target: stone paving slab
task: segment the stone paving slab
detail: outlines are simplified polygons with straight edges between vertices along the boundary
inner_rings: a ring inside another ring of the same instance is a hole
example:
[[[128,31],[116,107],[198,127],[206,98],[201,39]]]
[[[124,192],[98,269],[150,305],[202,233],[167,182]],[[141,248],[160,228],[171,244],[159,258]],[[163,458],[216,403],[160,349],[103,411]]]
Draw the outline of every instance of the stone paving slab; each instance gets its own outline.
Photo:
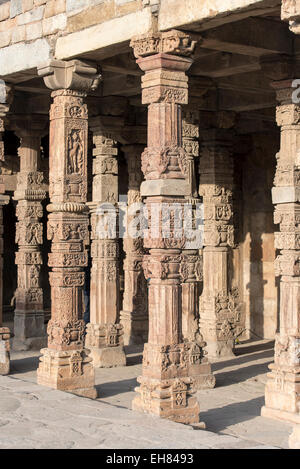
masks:
[[[4,377],[0,376],[0,448],[32,448],[36,449],[53,448],[93,448],[122,449],[127,448],[138,449],[142,448],[159,449],[180,449],[239,448],[258,448],[257,443],[228,435],[222,435],[202,430],[195,430],[190,427],[164,420],[148,415],[135,413],[124,407],[111,405],[100,400],[95,401],[70,394],[45,388],[31,382],[25,382],[14,377]]]
[[[260,410],[264,402],[264,388],[268,366],[273,356],[273,342],[263,341],[248,345],[242,345],[237,348],[237,357],[213,363],[212,368],[217,379],[217,387],[212,390],[204,390],[197,393],[200,406],[201,418],[206,424],[207,430],[194,430],[190,427],[131,411],[131,403],[135,394],[136,378],[141,372],[141,348],[128,348],[128,366],[119,368],[96,369],[96,383],[100,399],[94,401],[36,385],[36,369],[38,365],[38,352],[12,352],[12,374],[8,377],[0,377],[0,448],[110,448],[187,449],[198,448],[255,449],[288,448],[288,439],[292,429],[291,425],[267,419],[260,416]]]

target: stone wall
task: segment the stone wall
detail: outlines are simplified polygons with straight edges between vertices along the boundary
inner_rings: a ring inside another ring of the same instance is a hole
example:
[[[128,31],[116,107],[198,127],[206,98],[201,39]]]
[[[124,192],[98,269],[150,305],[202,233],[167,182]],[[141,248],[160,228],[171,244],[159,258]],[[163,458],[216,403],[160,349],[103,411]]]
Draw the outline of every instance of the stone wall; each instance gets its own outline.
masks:
[[[10,45],[26,41],[31,41],[39,39],[43,37],[50,41],[58,35],[63,35],[83,29],[96,24],[102,23],[110,19],[117,17],[122,16],[142,8],[142,0],[28,0],[12,0],[0,2],[0,48],[6,47]]]

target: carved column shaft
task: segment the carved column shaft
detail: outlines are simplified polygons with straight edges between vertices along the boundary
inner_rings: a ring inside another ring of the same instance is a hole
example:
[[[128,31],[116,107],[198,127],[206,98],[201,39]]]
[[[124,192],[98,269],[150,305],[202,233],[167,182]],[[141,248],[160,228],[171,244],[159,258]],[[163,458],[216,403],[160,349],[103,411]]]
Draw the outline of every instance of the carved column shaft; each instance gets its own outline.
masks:
[[[89,242],[87,196],[87,155],[88,133],[88,112],[83,100],[95,81],[97,69],[93,66],[79,61],[63,62],[54,61],[39,70],[40,75],[44,76],[45,83],[52,91],[53,103],[50,110],[50,160],[49,183],[50,204],[47,208],[49,212],[48,227],[48,237],[52,242],[49,256],[51,296],[52,305],[51,316],[48,326],[48,348],[43,350],[38,375],[38,383],[93,398],[97,395],[94,385],[94,370],[88,352],[84,347],[85,325],[83,319],[83,291],[85,279],[84,269],[88,263],[86,246]]]
[[[40,281],[42,261],[41,248],[43,244],[43,226],[41,222],[43,215],[42,201],[47,196],[43,186],[43,174],[40,170],[40,148],[42,135],[47,123],[43,117],[29,116],[14,116],[12,120],[15,131],[20,139],[20,146],[18,151],[20,159],[20,171],[17,176],[17,188],[14,195],[14,200],[18,200],[16,213],[18,220],[16,227],[16,241],[18,245],[18,250],[16,254],[16,263],[18,267],[18,282],[16,294],[16,304],[14,320],[14,348],[19,350],[28,349],[39,349],[45,345],[46,341],[44,322],[43,301],[43,292]]]
[[[276,155],[277,165],[272,194],[272,199],[275,206],[274,217],[274,223],[279,225],[279,231],[275,232],[275,248],[280,251],[275,261],[275,274],[280,277],[280,330],[275,339],[275,352],[274,363],[269,366],[271,371],[268,375],[265,393],[265,406],[262,411],[262,415],[269,417],[300,423],[299,415],[300,371],[300,316],[299,312],[300,286],[300,213],[299,192],[300,170],[299,152],[300,144],[300,105],[293,103],[292,96],[294,89],[292,85],[292,80],[273,82],[279,104],[276,111],[277,123],[281,130],[281,139],[280,152]]]
[[[142,266],[144,252],[143,243],[143,239],[139,237],[132,237],[131,233],[127,232],[123,242],[124,250],[126,254],[126,258],[124,262],[124,290],[123,309],[121,312],[121,322],[124,328],[124,341],[125,345],[141,343],[147,342],[148,332],[147,286]],[[134,204],[138,204],[142,202],[142,198],[140,192],[140,186],[143,179],[143,175],[141,169],[141,155],[144,149],[144,145],[127,145],[122,147],[127,163],[129,180],[128,191],[128,198],[127,202],[129,210],[135,210]],[[134,216],[133,214],[127,214],[127,221],[129,229]]]
[[[239,332],[239,324],[240,316],[239,312],[238,293],[236,289],[232,290],[229,267],[234,245],[233,206],[232,194],[233,190],[233,172],[232,137],[229,129],[213,128],[202,132],[201,156],[200,161],[200,184],[199,193],[203,197],[204,211],[203,287],[203,291],[200,301],[200,329],[207,344],[207,350],[210,357],[232,356],[235,339]]]
[[[144,36],[132,41],[138,65],[145,73],[142,79],[142,102],[148,105],[148,145],[142,157],[142,169],[146,180],[141,185],[141,193],[147,200],[149,230],[143,244],[150,253],[144,257],[144,267],[145,277],[149,279],[148,296],[149,320],[149,334],[148,343],[144,347],[142,376],[137,379],[140,385],[136,390],[138,395],[133,402],[133,409],[156,414],[162,417],[185,423],[199,422],[199,407],[196,398],[192,396],[193,375],[197,373],[197,367],[201,362],[202,353],[201,344],[193,343],[182,343],[182,279],[180,271],[182,260],[182,250],[185,245],[184,235],[175,223],[176,209],[184,207],[185,196],[189,194],[189,184],[186,179],[187,171],[187,160],[182,144],[182,122],[181,105],[188,103],[188,80],[185,73],[192,64],[192,60],[183,56],[190,55],[196,44],[184,33],[172,31],[151,36]],[[163,207],[168,207],[169,229],[165,230]]]
[[[200,286],[199,281],[202,280],[202,258],[197,250],[185,250],[184,254],[187,267],[186,278],[182,285],[182,329],[183,337],[188,340],[194,340],[196,334],[199,330],[199,304]],[[186,201],[195,209],[196,204],[200,202],[196,185],[195,164],[195,159],[199,157],[199,124],[197,121],[198,113],[189,110],[185,110],[182,125],[182,133],[183,147],[186,154],[187,162],[187,178],[189,183],[190,191]]]
[[[90,347],[95,367],[126,366],[126,358],[123,346],[123,328],[119,321],[119,292],[120,288],[119,277],[119,252],[118,229],[118,150],[115,138],[107,122],[110,118],[100,117],[93,119],[91,126],[93,133],[94,148],[93,177],[93,202],[89,204],[91,210],[92,242],[91,297],[90,301],[91,307],[91,315],[87,330],[86,345]]]
[[[4,228],[3,219],[3,206],[9,203],[9,196],[4,195],[5,193],[5,187],[2,176],[0,176],[0,375],[7,375],[10,371],[10,341],[11,335],[9,327],[3,327],[3,252],[4,248],[3,239]],[[2,140],[2,135],[5,129],[5,117],[9,109],[9,104],[0,104],[0,165],[4,160],[5,155],[4,148],[4,143]],[[3,84],[0,88],[0,96],[3,97],[2,103],[10,103],[12,96],[8,93],[12,90]]]

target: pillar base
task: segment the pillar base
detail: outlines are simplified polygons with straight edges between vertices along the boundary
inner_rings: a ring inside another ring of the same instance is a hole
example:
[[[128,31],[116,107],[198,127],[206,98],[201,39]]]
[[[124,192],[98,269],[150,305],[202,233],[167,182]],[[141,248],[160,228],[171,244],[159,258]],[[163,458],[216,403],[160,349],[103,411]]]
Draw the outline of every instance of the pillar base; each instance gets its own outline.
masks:
[[[14,338],[12,344],[12,350],[17,351],[40,350],[45,347],[47,346],[47,336],[43,336],[41,337],[33,337],[25,339]]]
[[[192,396],[191,385],[191,379],[176,378],[165,380],[159,380],[142,376],[137,379],[141,385],[134,390],[139,394],[133,399],[132,408],[135,411],[153,414],[159,417],[171,420],[175,422],[186,424],[199,424],[199,418],[200,408],[196,397]]]
[[[93,366],[96,368],[106,368],[126,366],[126,355],[123,346],[118,346],[116,347],[105,347],[103,348],[89,347],[90,351],[90,355],[93,360]]]
[[[216,383],[216,379],[211,370],[211,366],[210,363],[204,363],[200,365],[197,365],[197,374],[193,375],[191,371],[190,375],[192,379],[192,389],[194,392],[205,389],[212,389],[215,387]],[[192,370],[193,367],[189,368]]]
[[[300,415],[299,411],[300,397],[300,368],[282,367],[271,364],[269,367],[271,371],[267,376],[268,378],[265,390],[265,406],[262,410],[262,415],[269,418],[273,418],[286,421],[292,423],[300,423]]]
[[[215,360],[226,358],[231,358],[235,357],[235,355],[233,351],[234,349],[234,341],[231,339],[227,341],[221,341],[217,340],[215,341],[211,341],[206,338],[205,337],[207,355],[211,360],[212,358]]]
[[[58,351],[47,348],[41,350],[42,355],[40,358],[40,363],[37,372],[37,383],[43,386],[47,386],[59,390],[68,392],[93,399],[97,398],[97,392],[95,386],[94,369],[92,363],[92,359],[89,355],[90,350],[84,349],[62,351]]]
[[[123,326],[124,330],[123,340],[125,346],[132,345],[143,344],[147,342],[148,338],[148,315],[138,315],[132,312],[126,311],[120,311],[120,322]]]
[[[10,344],[9,340],[11,336],[9,328],[5,327],[0,327],[0,375],[8,375],[10,371]]]
[[[292,433],[289,438],[289,448],[292,449],[300,449],[300,425],[295,425]]]
[[[14,317],[14,332],[13,349],[17,351],[35,350],[39,350],[42,348],[47,346],[47,338],[44,321],[44,312],[24,312],[16,311]]]
[[[289,412],[281,410],[269,408],[270,407],[263,406],[261,410],[261,416],[267,418],[281,421],[285,421],[286,423],[295,424],[300,424],[300,414],[294,413]]]

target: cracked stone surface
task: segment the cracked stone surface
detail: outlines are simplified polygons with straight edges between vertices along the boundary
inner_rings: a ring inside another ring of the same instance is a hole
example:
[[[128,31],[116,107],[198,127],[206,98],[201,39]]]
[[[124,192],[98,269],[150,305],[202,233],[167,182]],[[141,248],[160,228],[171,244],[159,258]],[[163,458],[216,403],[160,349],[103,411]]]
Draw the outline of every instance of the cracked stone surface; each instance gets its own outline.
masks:
[[[95,401],[36,385],[36,370],[39,356],[33,352],[13,352],[12,357],[12,372],[10,376],[0,377],[0,449],[11,448],[81,448],[134,449],[147,448],[154,449],[233,448],[237,449],[276,448],[287,448],[292,426],[284,423],[266,419],[260,416],[260,409],[264,401],[264,385],[266,380],[267,364],[272,361],[273,342],[258,342],[237,347],[238,357],[213,363],[213,369],[217,378],[217,387],[212,390],[205,390],[198,392],[201,411],[201,421],[206,422],[207,430],[195,430],[191,427],[164,420],[145,414],[140,414],[130,410],[136,379],[141,370],[141,355],[139,349],[128,349],[128,364],[127,368],[101,369],[96,370],[96,382],[100,397]]]

